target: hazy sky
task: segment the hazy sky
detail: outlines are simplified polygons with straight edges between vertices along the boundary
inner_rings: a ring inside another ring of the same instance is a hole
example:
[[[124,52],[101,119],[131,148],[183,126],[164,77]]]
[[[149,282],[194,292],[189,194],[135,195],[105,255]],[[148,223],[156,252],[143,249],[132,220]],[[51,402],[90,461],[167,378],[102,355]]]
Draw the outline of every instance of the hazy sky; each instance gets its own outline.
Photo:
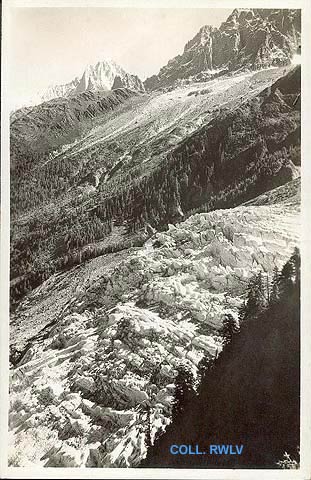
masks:
[[[108,57],[113,59],[127,71],[139,75],[142,80],[158,71],[169,59],[182,52],[185,43],[193,37],[202,25],[207,24],[218,26],[231,13],[231,9],[139,8],[16,8],[11,10],[12,14],[10,22],[10,78],[11,92],[14,97],[14,103],[20,105],[52,84],[65,83],[82,74],[86,65],[94,63]]]

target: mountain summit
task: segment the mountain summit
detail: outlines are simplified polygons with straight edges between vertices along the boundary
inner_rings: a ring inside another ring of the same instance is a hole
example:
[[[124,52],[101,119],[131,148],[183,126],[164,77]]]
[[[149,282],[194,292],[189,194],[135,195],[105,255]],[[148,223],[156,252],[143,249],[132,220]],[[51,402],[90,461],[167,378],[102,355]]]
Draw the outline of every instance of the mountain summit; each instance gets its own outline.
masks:
[[[160,71],[158,75],[154,75],[145,81],[145,87],[151,90],[171,86],[176,81],[199,75],[199,77],[209,77],[217,73],[235,71],[241,69],[257,69],[290,64],[292,58],[300,44],[301,31],[300,14],[298,10],[254,9],[235,9],[227,19],[219,28],[206,25],[202,27],[192,40],[185,45],[183,53],[170,60]]]
[[[87,91],[107,91],[115,88],[126,87],[138,91],[144,91],[144,85],[138,76],[127,73],[122,67],[112,60],[104,60],[92,65],[88,65],[80,78],[77,77],[69,83],[62,85],[58,85],[49,87],[40,100],[47,101],[59,97],[66,97],[75,95]],[[117,81],[118,87],[115,86],[115,80],[118,79]]]

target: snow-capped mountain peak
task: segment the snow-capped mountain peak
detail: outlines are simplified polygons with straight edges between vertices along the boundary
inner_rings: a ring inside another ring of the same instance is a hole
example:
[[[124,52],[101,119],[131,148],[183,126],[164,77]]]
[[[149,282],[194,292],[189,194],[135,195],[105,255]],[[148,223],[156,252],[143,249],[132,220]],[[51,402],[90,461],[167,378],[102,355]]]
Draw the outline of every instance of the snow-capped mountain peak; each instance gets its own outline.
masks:
[[[99,62],[95,65],[88,65],[85,70],[80,80],[79,84],[77,88],[77,92],[88,90],[98,90],[96,89],[110,90],[112,86],[114,79],[116,75],[123,76],[127,74],[124,69],[112,61],[103,60]]]
[[[136,90],[143,91],[144,87],[142,81],[137,76],[128,73],[112,59],[105,59],[97,62],[95,65],[91,64],[87,65],[81,77],[77,77],[72,81],[63,85],[57,85],[49,87],[45,93],[41,97],[41,101],[47,101],[53,98],[60,97],[68,97],[88,90],[95,91],[107,91],[113,88],[127,87]],[[115,82],[116,77],[118,77],[118,87],[113,87]]]

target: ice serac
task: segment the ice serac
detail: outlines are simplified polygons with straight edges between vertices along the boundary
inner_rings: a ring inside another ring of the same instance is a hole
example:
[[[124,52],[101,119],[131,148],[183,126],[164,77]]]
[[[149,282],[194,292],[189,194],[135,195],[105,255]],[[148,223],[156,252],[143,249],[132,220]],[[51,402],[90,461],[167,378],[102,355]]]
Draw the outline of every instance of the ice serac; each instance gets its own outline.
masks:
[[[56,322],[29,344],[18,364],[11,370],[10,449],[10,466],[39,465],[53,467],[122,467],[137,466],[146,455],[148,441],[153,443],[156,433],[164,430],[170,421],[174,385],[178,364],[186,364],[196,376],[197,366],[203,355],[213,358],[221,348],[220,326],[225,315],[229,313],[237,318],[238,309],[245,297],[248,279],[257,271],[271,278],[274,266],[281,267],[291,254],[298,241],[300,183],[297,179],[239,207],[194,215],[164,232],[157,233],[141,248],[129,250],[105,278],[100,274],[102,266],[109,261],[109,256],[97,258],[75,269],[74,278],[79,278],[79,289],[69,296],[66,283],[71,284],[71,272],[56,275],[30,294],[23,307],[25,333],[27,320],[46,315],[46,307],[51,298],[68,301],[60,310]]]
[[[142,82],[138,76],[127,73],[122,67],[112,60],[104,60],[92,65],[88,65],[80,78],[76,78],[67,84],[52,86],[43,94],[42,101],[47,101],[59,97],[70,97],[86,91],[107,91],[120,87],[127,88],[138,91],[144,91],[144,87]],[[114,84],[117,77],[118,79],[119,87]]]
[[[154,75],[145,81],[145,87],[150,90],[169,87],[176,82],[180,82],[190,78],[200,80],[224,73],[238,70],[257,69],[266,68],[272,66],[282,66],[290,63],[300,44],[301,33],[300,10],[281,9],[235,9],[225,22],[218,28],[206,25],[202,27],[192,40],[185,45],[183,53],[170,60],[160,71],[158,75]]]

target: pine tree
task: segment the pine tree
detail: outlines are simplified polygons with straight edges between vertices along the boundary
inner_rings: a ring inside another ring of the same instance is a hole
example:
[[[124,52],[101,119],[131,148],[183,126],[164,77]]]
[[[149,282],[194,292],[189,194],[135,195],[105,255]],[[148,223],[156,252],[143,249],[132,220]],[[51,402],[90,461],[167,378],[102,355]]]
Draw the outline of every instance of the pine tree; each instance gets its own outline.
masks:
[[[239,319],[241,323],[242,323],[253,315],[257,315],[267,304],[267,299],[263,280],[261,271],[256,275],[255,275],[250,279],[247,291],[247,297],[245,302],[242,306],[239,311]]]
[[[283,295],[290,291],[294,283],[293,278],[295,274],[293,264],[289,261],[283,266],[279,279],[280,289],[281,295]]]
[[[210,357],[210,355],[206,354],[205,354],[198,364],[198,377],[199,383],[201,383],[209,370],[211,369],[214,364],[214,358]]]
[[[147,405],[147,420],[146,418],[147,423],[146,430],[146,434],[145,432],[146,437],[145,441],[147,448],[151,446],[151,410],[150,405]]]
[[[279,279],[280,289],[281,295],[286,295],[292,291],[293,287],[299,287],[300,283],[300,253],[298,248],[296,247],[292,255],[287,263],[283,267]]]
[[[224,345],[231,343],[234,335],[236,333],[239,331],[239,327],[236,321],[231,314],[227,314],[224,319],[222,328],[219,333],[223,336],[223,341]]]
[[[276,303],[279,299],[280,294],[279,283],[279,271],[277,266],[275,266],[273,271],[273,275],[271,284],[270,295],[270,303]]]
[[[292,265],[294,277],[294,284],[297,285],[300,283],[300,272],[301,262],[299,249],[296,246],[292,255],[289,260],[289,263]]]
[[[178,373],[175,382],[175,391],[173,403],[172,416],[172,420],[176,420],[193,401],[195,396],[194,385],[194,379],[193,375],[191,371],[188,367],[184,365],[180,365],[178,369]]]

